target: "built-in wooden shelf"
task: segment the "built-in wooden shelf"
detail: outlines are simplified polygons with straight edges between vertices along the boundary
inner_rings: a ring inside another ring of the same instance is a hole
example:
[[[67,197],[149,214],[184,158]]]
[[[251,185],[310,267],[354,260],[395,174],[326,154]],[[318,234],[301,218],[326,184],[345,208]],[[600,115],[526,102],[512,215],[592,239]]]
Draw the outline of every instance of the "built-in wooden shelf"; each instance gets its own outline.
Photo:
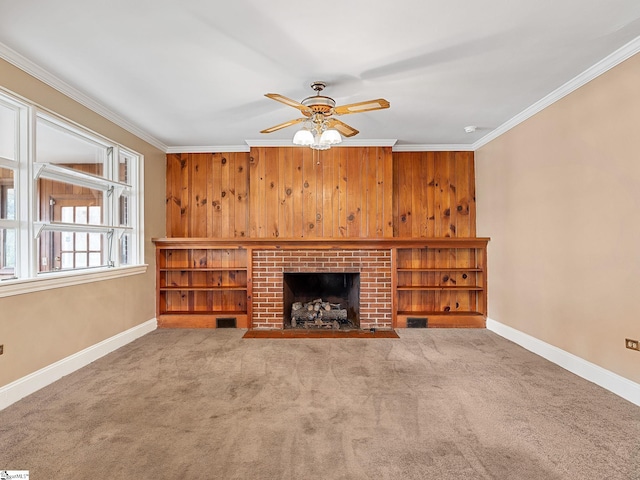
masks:
[[[210,285],[208,286],[167,286],[159,287],[160,291],[221,291],[245,291],[247,290],[246,286],[224,286]]]
[[[397,328],[405,328],[409,317],[425,317],[429,327],[484,327],[487,313],[487,286],[486,255],[489,238],[469,238],[291,239],[277,238],[158,238],[153,240],[156,246],[157,284],[157,311],[160,326],[210,328],[215,325],[218,318],[236,317],[238,328],[251,328],[252,308],[252,261],[255,250],[294,250],[307,249],[354,250],[389,250],[390,262],[393,326]]]
[[[427,285],[413,285],[409,286],[399,286],[395,289],[398,291],[440,291],[444,290],[459,291],[482,291],[484,287],[478,286],[449,286]]]
[[[425,272],[480,272],[483,270],[479,268],[397,268],[396,271],[399,272],[412,272],[416,273]]]
[[[224,268],[220,267],[212,268],[201,268],[197,267],[191,268],[182,267],[178,268],[160,268],[159,271],[162,272],[217,272],[240,271],[246,271],[246,268]]]

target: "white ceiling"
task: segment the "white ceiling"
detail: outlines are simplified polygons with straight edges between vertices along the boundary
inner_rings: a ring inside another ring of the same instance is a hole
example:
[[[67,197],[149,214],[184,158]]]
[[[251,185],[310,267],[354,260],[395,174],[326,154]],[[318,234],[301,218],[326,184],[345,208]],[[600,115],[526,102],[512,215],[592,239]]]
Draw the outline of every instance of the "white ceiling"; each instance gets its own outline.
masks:
[[[438,146],[471,147],[547,96],[621,48],[640,43],[640,2],[636,0],[474,0],[409,0],[390,2],[363,0],[326,0],[315,5],[297,0],[237,0],[226,2],[195,0],[113,0],[101,2],[82,0],[0,0],[0,55],[81,98],[89,98],[95,108],[151,142],[170,151],[243,147],[256,142],[288,144],[296,128],[290,127],[266,136],[258,131],[300,116],[297,110],[264,97],[264,93],[278,93],[299,101],[313,93],[308,84],[317,79],[329,83],[324,93],[342,104],[383,97],[391,102],[391,109],[344,116],[340,119],[362,132],[353,139],[359,144],[394,138],[399,148]],[[477,131],[469,134],[463,130],[466,125],[477,125]]]

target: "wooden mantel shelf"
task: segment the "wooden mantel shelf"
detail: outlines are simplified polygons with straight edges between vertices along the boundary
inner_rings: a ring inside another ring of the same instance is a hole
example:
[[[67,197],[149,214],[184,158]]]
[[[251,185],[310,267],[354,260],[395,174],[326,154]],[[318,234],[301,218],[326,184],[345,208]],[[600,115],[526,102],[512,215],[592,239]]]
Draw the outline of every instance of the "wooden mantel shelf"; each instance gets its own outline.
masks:
[[[339,249],[359,248],[364,249],[419,248],[485,248],[490,238],[484,237],[458,238],[447,237],[443,238],[406,238],[401,237],[369,239],[356,238],[328,239],[315,238],[311,239],[276,238],[248,238],[241,237],[237,238],[153,238],[152,241],[159,247],[166,246],[174,249],[179,248],[185,249],[206,247],[231,248],[239,248],[286,249],[290,248]]]

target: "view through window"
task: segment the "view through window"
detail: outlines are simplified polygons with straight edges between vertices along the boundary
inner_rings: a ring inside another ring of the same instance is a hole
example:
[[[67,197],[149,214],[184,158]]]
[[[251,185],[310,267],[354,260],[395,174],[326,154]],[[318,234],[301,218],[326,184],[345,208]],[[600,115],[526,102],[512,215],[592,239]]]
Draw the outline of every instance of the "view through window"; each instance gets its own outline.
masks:
[[[0,92],[0,286],[15,280],[44,277],[53,273],[114,268],[142,264],[140,188],[142,161],[140,155],[118,144],[16,98]],[[33,150],[28,148],[29,142],[36,146]]]

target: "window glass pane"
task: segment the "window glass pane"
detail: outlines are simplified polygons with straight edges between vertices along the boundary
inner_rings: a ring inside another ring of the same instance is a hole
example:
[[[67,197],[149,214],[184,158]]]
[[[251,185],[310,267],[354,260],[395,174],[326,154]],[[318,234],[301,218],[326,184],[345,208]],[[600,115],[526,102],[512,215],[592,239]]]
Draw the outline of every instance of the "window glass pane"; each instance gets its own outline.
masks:
[[[130,201],[128,195],[121,195],[119,199],[119,213],[118,211],[119,219],[119,224],[122,226],[130,226],[129,209],[129,203]]]
[[[16,144],[17,122],[17,111],[7,106],[0,104],[0,157],[12,160],[16,160]]]
[[[86,206],[77,206],[79,207],[75,207],[75,222],[73,223],[82,224],[87,224],[88,222],[88,210]]]
[[[49,222],[57,222],[100,225],[104,224],[103,211],[104,213],[103,203],[105,196],[103,191],[42,178],[39,181],[39,191],[40,221]]]
[[[14,173],[12,169],[2,168],[0,166],[0,219],[15,219],[15,211],[16,207],[15,202]]]
[[[126,184],[130,184],[129,173],[131,158],[130,156],[124,153],[120,153],[120,156],[118,166],[118,181]]]
[[[61,254],[61,268],[64,269],[73,269],[74,267],[74,253],[72,252],[65,252]]]
[[[65,206],[61,207],[61,214],[60,221],[66,223],[74,223],[75,218],[74,217],[74,207],[68,206]]]
[[[89,253],[89,266],[92,267],[96,266],[100,266],[104,264],[102,261],[102,257],[101,253]]]
[[[72,232],[62,232],[61,235],[61,251],[65,252],[69,252],[74,250],[74,233]]]
[[[0,228],[0,279],[11,278],[15,276],[16,249],[16,233],[14,229],[4,229]]]
[[[71,131],[53,124],[42,118],[38,118],[36,132],[36,162],[55,164],[101,177],[107,175],[104,166],[107,155],[107,147]]]
[[[130,233],[126,233],[122,235],[120,242],[120,261],[121,265],[129,265],[132,261],[130,251],[130,247],[132,239]]]
[[[76,252],[75,257],[76,264],[75,265],[76,268],[84,268],[88,266],[87,257],[87,253],[83,252]]]
[[[99,251],[101,250],[101,246],[102,234],[96,233],[90,233],[89,236],[89,248],[87,248],[91,251]]]
[[[88,234],[86,233],[76,233],[75,236],[75,250],[78,251],[87,251],[88,244],[87,239]]]
[[[109,239],[107,233],[85,232],[62,232],[44,230],[39,237],[40,266],[39,273],[62,270],[70,270],[82,268],[104,266],[108,264]]]
[[[100,206],[89,206],[89,210],[88,223],[91,224],[95,225],[99,225],[102,223],[102,219],[101,212],[102,210]]]

